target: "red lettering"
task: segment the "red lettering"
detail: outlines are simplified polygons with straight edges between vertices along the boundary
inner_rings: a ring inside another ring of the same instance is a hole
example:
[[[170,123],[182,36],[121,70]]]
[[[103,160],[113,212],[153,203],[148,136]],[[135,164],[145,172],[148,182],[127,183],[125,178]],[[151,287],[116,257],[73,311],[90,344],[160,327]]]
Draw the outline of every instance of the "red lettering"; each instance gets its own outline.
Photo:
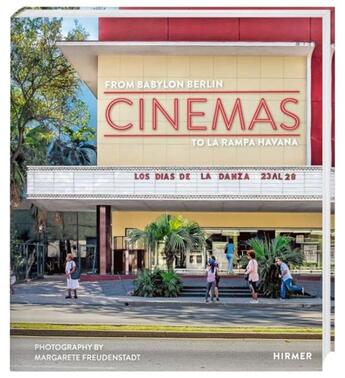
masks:
[[[205,117],[205,112],[201,111],[193,110],[193,106],[201,105],[208,102],[208,98],[186,98],[186,114],[180,115],[180,98],[172,98],[173,111],[169,112],[156,97],[148,100],[141,98],[133,100],[129,98],[117,98],[109,102],[105,111],[105,117],[108,124],[114,129],[121,132],[135,127],[138,135],[143,135],[145,128],[145,101],[150,101],[152,116],[152,130],[156,131],[159,126],[159,122],[169,123],[176,132],[180,129],[179,123],[181,116],[185,116],[186,126],[185,131],[213,131],[224,126],[219,124],[219,122],[224,123],[225,129],[230,132],[235,128],[238,129],[248,136],[255,127],[257,123],[268,124],[275,131],[279,129],[290,131],[296,130],[300,127],[301,121],[300,117],[290,108],[299,103],[298,99],[288,97],[281,99],[279,103],[281,115],[285,116],[286,122],[276,123],[274,119],[267,101],[262,97],[259,101],[250,122],[249,126],[245,123],[244,110],[241,98],[236,98],[230,107],[226,110],[225,105],[224,98],[218,97],[215,103],[212,122],[198,122],[193,118],[198,117]],[[131,122],[132,117],[122,121],[117,121],[113,109],[117,105],[127,105],[134,112],[133,102],[137,100],[136,106],[138,122]],[[169,134],[169,136],[179,136],[178,132]],[[136,136],[133,134],[128,133],[128,136]],[[164,134],[158,135],[156,136],[164,136]],[[250,132],[245,133],[246,129]]]
[[[298,104],[298,100],[293,98],[286,98],[282,100],[280,104],[280,108],[282,112],[283,113],[288,116],[294,120],[294,124],[292,125],[286,125],[285,123],[281,123],[280,126],[282,129],[287,130],[297,130],[300,125],[300,119],[296,114],[291,112],[292,111],[287,110],[285,106],[287,103],[291,103]]]
[[[207,126],[197,125],[193,125],[192,122],[192,118],[195,117],[200,117],[205,116],[205,112],[193,112],[192,109],[192,104],[195,103],[203,103],[207,102],[207,98],[188,98],[187,101],[187,129],[190,130],[207,130]]]
[[[139,100],[139,130],[144,130],[144,100],[145,99],[141,98]]]
[[[155,179],[158,180],[175,180],[175,174],[173,173],[156,173],[155,175]]]
[[[234,105],[230,116],[229,119],[227,118],[223,104],[221,99],[217,98],[213,120],[212,124],[212,128],[213,130],[217,129],[217,125],[219,114],[220,113],[226,126],[227,130],[231,130],[232,125],[234,121],[236,115],[238,112],[241,127],[241,131],[246,129],[245,124],[242,106],[241,99],[237,98]]]
[[[211,177],[210,173],[201,173],[201,180],[210,180],[211,178]]]
[[[272,127],[273,130],[277,130],[277,127],[272,115],[266,102],[264,98],[261,98],[261,99],[257,108],[254,114],[250,124],[248,130],[252,130],[253,129],[255,124],[258,123],[270,123]],[[266,118],[260,118],[260,114],[262,110],[264,110],[266,114]]]
[[[232,173],[219,173],[219,177],[218,175],[219,180],[239,180],[237,181],[244,180],[250,180],[250,177],[248,173],[239,172],[236,172]]]
[[[150,177],[149,173],[135,173],[135,180],[149,180],[150,178]]]
[[[157,128],[157,109],[159,109],[162,114],[167,120],[174,128],[176,130],[178,130],[178,119],[179,101],[176,97],[174,100],[174,114],[173,118],[171,117],[156,98],[152,98],[152,127],[155,131]]]
[[[182,180],[189,180],[191,179],[190,174],[191,173],[180,173],[179,175],[179,179]]]
[[[125,125],[118,125],[112,121],[111,116],[110,114],[113,107],[114,106],[119,103],[125,103],[131,106],[133,103],[132,101],[126,98],[117,98],[110,102],[107,107],[105,112],[106,120],[110,126],[117,130],[125,130],[129,129],[134,125],[131,123],[129,123]]]

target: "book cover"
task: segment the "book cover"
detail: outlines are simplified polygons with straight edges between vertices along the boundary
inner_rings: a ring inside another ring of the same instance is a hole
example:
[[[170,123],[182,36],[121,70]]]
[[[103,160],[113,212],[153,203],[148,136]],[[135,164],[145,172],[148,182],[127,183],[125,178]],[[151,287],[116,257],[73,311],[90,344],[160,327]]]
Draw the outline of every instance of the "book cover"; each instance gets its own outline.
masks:
[[[335,8],[233,7],[221,8],[23,8],[11,17],[11,203],[10,272],[11,371],[319,371],[333,344],[334,270],[334,19]]]

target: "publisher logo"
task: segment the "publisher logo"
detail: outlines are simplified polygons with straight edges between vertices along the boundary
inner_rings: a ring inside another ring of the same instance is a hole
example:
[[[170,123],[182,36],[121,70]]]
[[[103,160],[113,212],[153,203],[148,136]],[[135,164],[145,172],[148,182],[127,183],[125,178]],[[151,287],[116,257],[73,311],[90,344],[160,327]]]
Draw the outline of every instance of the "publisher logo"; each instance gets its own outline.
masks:
[[[273,360],[312,360],[312,353],[310,352],[273,352],[273,357],[272,355]]]

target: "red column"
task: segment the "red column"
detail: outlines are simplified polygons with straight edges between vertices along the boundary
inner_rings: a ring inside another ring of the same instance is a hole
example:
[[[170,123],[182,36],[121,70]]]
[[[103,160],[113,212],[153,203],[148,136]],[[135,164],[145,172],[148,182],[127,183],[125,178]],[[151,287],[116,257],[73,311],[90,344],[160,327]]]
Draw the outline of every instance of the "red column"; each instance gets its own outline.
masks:
[[[101,206],[97,206],[97,249],[99,257],[99,274],[106,274],[111,273],[111,237],[112,233],[111,224],[111,206],[99,205]]]

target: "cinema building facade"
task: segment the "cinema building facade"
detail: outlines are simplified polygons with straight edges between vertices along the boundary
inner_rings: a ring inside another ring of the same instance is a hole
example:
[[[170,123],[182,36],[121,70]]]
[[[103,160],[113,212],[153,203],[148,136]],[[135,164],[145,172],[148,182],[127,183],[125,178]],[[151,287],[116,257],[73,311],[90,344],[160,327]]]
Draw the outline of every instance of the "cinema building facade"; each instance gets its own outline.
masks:
[[[293,236],[295,245],[303,250],[308,265],[319,268],[321,264],[322,217],[321,212],[322,186],[322,165],[321,20],[309,18],[188,18],[170,17],[167,11],[166,17],[99,17],[99,41],[58,42],[59,48],[97,98],[97,166],[28,167],[28,200],[52,212],[90,212],[96,215],[95,237],[97,273],[132,272],[143,267],[165,266],[160,245],[153,251],[146,251],[143,245],[130,246],[125,238],[131,229],[144,227],[163,213],[180,214],[199,223],[207,235],[207,251],[190,251],[176,258],[175,267],[184,271],[199,271],[204,268],[207,252],[213,251],[225,268],[223,250],[228,237],[233,239],[239,256],[247,250],[246,242],[249,238],[287,234]],[[76,240],[81,247],[86,240]]]

